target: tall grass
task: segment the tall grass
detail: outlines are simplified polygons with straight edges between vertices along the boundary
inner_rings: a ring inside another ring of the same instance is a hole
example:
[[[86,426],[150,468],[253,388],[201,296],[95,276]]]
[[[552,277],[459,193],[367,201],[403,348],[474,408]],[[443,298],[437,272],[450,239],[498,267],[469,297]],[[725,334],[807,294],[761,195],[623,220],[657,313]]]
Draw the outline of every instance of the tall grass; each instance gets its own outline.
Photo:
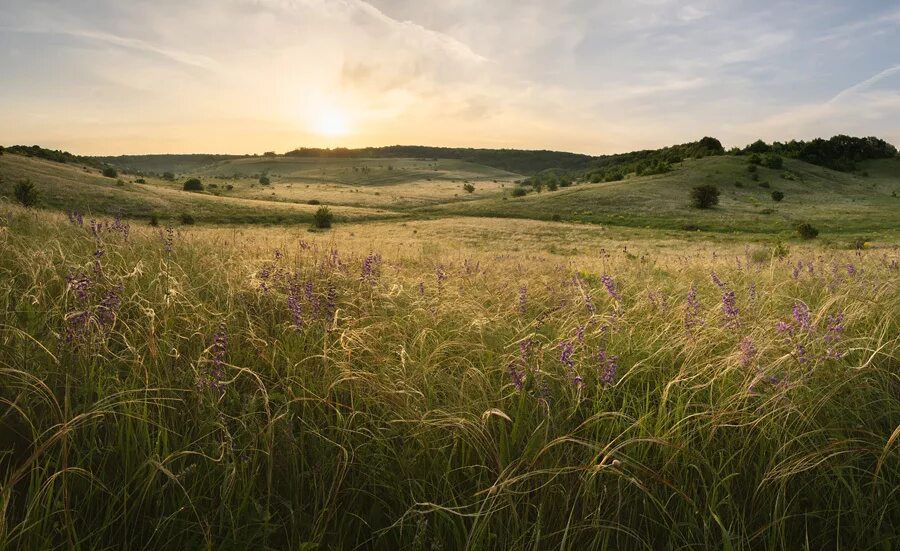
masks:
[[[185,233],[120,227],[97,232],[59,216],[3,206],[0,231],[0,547],[8,549],[81,548],[267,549],[366,548],[440,549],[893,548],[900,544],[900,361],[898,357],[900,294],[895,251],[816,251],[754,263],[750,254],[646,258],[619,252],[570,259],[514,253],[423,254],[373,250],[327,237],[201,229]],[[723,309],[722,297],[734,290],[738,314]],[[560,360],[567,342],[573,364]]]

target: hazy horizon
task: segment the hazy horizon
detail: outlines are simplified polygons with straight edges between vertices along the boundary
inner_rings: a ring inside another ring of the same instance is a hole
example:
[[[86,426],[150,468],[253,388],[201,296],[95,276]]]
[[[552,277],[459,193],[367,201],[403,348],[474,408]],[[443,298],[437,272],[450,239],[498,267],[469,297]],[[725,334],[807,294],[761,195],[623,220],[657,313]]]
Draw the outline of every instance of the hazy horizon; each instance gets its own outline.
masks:
[[[780,2],[643,0],[594,3],[574,0],[559,3],[457,0],[434,5],[397,0],[191,0],[148,3],[93,0],[76,5],[55,1],[19,2],[0,0],[0,66],[6,85],[0,91],[0,144],[38,144],[86,155],[283,152],[299,147],[373,147],[398,144],[554,150],[596,155],[659,147],[714,135],[727,146],[742,146],[760,137],[766,141],[828,137],[836,134],[873,135],[900,144],[900,7],[878,2]]]

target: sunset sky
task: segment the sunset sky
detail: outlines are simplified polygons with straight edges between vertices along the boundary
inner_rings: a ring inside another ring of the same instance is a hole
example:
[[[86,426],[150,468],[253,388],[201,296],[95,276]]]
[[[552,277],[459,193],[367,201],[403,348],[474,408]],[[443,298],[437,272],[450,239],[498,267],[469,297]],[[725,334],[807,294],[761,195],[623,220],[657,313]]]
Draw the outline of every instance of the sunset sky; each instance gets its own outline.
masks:
[[[38,144],[82,154],[285,151],[300,146],[357,146],[400,144],[556,149],[598,154],[661,146],[713,135],[730,147],[754,141],[849,134],[876,135],[900,145],[900,3],[866,0],[847,1],[501,0],[252,0],[64,1],[0,0],[0,144]]]

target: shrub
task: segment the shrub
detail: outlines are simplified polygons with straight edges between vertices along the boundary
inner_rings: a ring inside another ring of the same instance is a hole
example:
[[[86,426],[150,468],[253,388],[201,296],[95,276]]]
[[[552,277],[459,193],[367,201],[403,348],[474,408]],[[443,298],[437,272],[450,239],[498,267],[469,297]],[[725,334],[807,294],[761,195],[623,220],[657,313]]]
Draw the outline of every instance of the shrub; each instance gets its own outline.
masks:
[[[780,191],[773,191],[771,194],[772,199],[777,202],[780,202],[784,197],[784,193]]]
[[[258,180],[261,185],[268,185],[272,182],[271,181],[268,176],[263,175]]]
[[[147,181],[143,178],[139,178],[135,180],[135,182],[141,184],[145,184],[146,182]]]
[[[527,194],[527,190],[523,188],[514,188],[512,192],[512,196],[515,197],[523,197]]]
[[[26,179],[17,183],[14,188],[14,196],[19,203],[26,207],[32,207],[36,205],[39,198],[39,194],[32,183]]]
[[[762,160],[760,156],[759,155],[754,153],[754,154],[749,157],[748,162],[752,165],[758,165],[762,164]]]
[[[558,214],[553,214],[551,218],[551,220],[555,222],[559,222],[562,220],[560,215]]]
[[[218,188],[218,185],[215,183],[212,183],[208,184],[208,186],[210,189],[214,189]]]
[[[809,223],[802,223],[797,226],[796,230],[799,236],[804,239],[813,239],[817,237],[819,233],[819,231]]]
[[[465,183],[462,188],[468,193],[472,193],[475,191],[475,187],[473,184],[469,183]]]
[[[174,181],[175,177],[175,175],[171,172],[167,172],[169,171],[163,173],[162,178],[165,180],[170,181]]]
[[[707,184],[693,188],[691,195],[693,207],[703,209],[707,209],[717,205],[719,201],[720,191],[716,186]]]
[[[102,170],[102,175],[106,177],[112,178],[116,178],[118,175],[118,173],[116,169],[111,167],[107,167]]]
[[[765,158],[765,166],[771,169],[775,169],[777,170],[783,168],[783,160],[781,156],[775,155],[767,155]]]
[[[226,190],[228,191],[232,191],[234,187],[232,184],[227,184],[225,187]]]
[[[190,214],[186,213],[182,213],[180,216],[180,220],[183,225],[192,225],[196,222],[195,221],[194,217]]]
[[[332,225],[333,215],[327,206],[322,206],[318,208],[314,215],[314,226],[317,228],[330,228]]]
[[[320,205],[321,203],[321,201],[316,199],[312,199],[308,201],[307,200],[307,204],[312,205]]]
[[[558,185],[557,181],[553,180],[552,180],[548,182],[547,186],[549,191],[555,191],[558,189]]]
[[[204,187],[200,180],[196,178],[191,178],[184,182],[183,187],[183,191],[203,191]]]
[[[694,224],[685,224],[680,228],[685,231],[700,231],[700,227],[698,225]]]
[[[159,225],[159,220],[157,215],[153,213],[150,217],[149,225],[155,227]]]
[[[123,180],[119,179],[118,179],[116,183],[116,185],[120,187],[124,187],[125,186],[125,182]]]

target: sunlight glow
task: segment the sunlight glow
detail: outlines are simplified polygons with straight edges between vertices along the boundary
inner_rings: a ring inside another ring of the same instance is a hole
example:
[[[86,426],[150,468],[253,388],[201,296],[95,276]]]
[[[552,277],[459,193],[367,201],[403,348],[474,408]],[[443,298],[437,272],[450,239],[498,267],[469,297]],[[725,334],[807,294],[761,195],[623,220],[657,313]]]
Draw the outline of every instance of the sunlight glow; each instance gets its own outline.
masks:
[[[331,137],[338,137],[347,135],[350,130],[348,117],[345,112],[330,106],[323,106],[313,114],[311,122],[312,131],[319,135]]]

